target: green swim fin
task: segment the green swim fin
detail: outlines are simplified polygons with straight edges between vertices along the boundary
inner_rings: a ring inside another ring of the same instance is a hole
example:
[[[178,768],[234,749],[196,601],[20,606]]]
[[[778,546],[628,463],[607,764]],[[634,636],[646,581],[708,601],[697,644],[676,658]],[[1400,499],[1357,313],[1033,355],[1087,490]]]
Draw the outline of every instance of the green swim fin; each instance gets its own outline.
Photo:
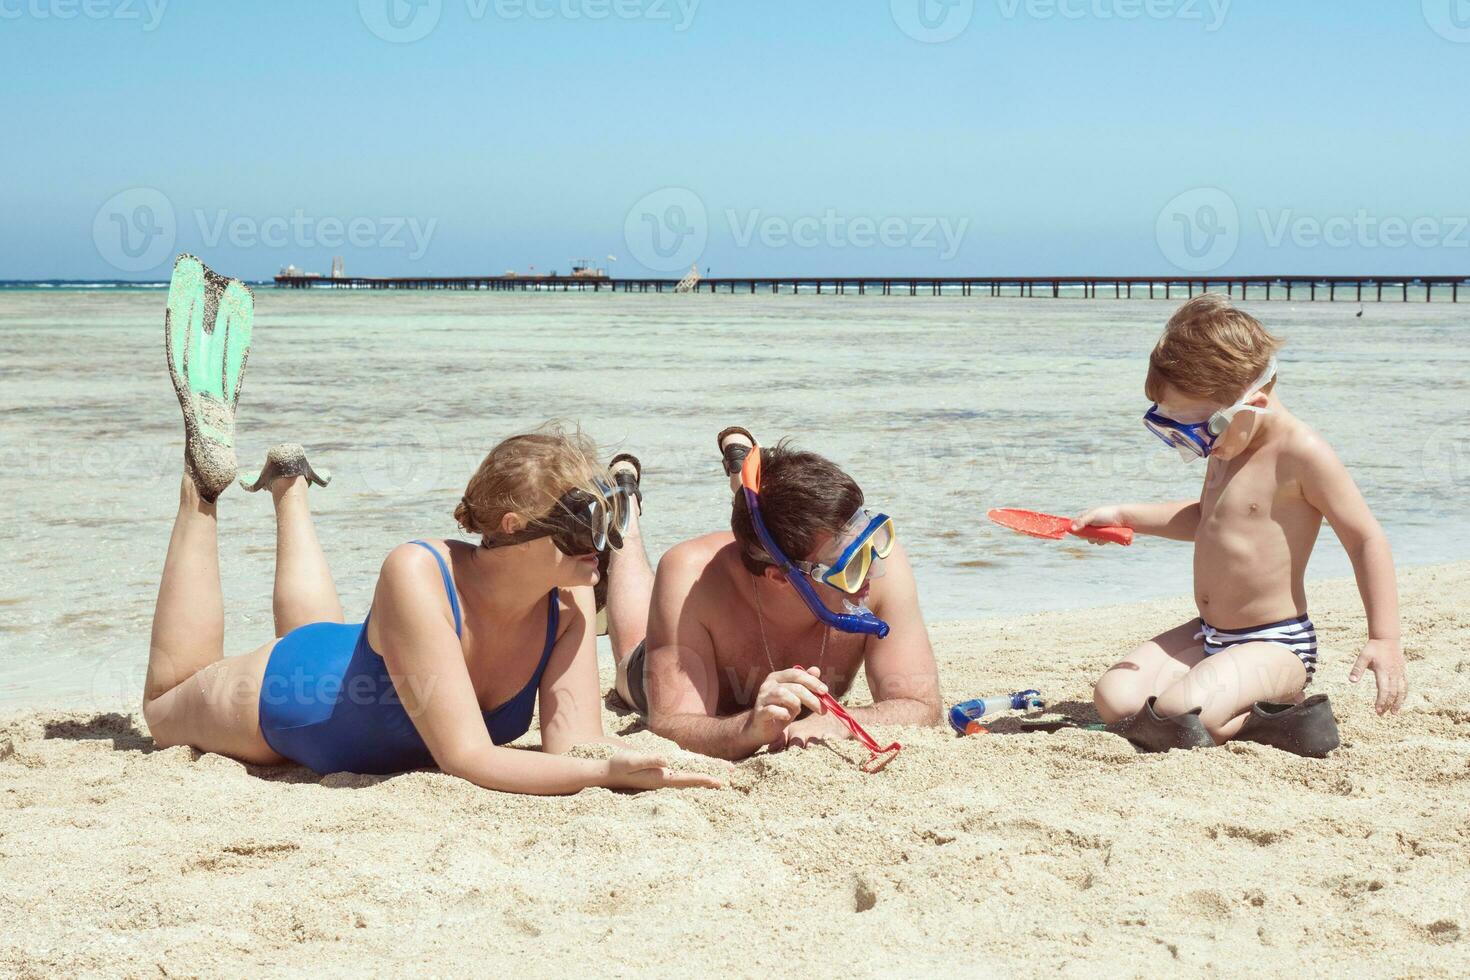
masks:
[[[183,254],[177,258],[170,284],[165,320],[165,339],[168,368],[185,420],[185,468],[204,500],[213,502],[236,477],[238,468],[234,445],[234,417],[250,349],[253,321],[253,294],[241,281],[217,275],[193,255]]]

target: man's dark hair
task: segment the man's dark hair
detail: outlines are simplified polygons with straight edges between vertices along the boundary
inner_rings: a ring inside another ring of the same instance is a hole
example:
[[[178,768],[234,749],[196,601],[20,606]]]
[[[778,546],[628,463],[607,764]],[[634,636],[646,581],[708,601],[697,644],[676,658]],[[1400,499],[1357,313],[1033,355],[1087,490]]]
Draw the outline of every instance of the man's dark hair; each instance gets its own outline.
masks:
[[[765,526],[787,557],[797,560],[807,559],[819,534],[839,532],[864,502],[863,493],[855,481],[835,464],[820,455],[791,448],[786,439],[772,447],[762,447],[760,506]],[[770,562],[764,562],[752,556],[764,553],[752,524],[744,493],[735,494],[731,524],[743,564],[752,574],[759,575]]]

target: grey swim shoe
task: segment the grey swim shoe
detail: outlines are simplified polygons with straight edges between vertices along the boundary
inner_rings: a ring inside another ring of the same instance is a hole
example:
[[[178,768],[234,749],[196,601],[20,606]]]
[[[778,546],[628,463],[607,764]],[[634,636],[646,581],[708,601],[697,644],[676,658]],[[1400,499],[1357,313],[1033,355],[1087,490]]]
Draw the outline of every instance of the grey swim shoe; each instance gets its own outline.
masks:
[[[265,464],[257,480],[252,485],[240,480],[241,488],[251,493],[267,489],[272,481],[285,477],[304,476],[308,482],[324,487],[330,483],[331,475],[327,470],[315,470],[308,459],[304,447],[299,444],[279,444],[268,451]]]
[[[1256,702],[1236,738],[1240,740],[1256,742],[1306,757],[1323,758],[1340,745],[1338,726],[1326,694],[1319,694],[1308,698],[1298,705],[1263,702]]]
[[[1215,746],[1214,740],[1199,719],[1201,708],[1169,718],[1162,718],[1154,710],[1156,698],[1150,697],[1143,708],[1133,715],[1105,726],[1107,731],[1121,736],[1145,751],[1165,752],[1171,749],[1211,748]]]

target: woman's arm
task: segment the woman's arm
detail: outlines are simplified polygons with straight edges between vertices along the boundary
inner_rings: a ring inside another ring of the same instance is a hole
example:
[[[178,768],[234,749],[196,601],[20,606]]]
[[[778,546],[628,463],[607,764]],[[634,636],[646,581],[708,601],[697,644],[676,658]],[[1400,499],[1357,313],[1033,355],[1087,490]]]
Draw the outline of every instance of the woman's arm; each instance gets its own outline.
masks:
[[[561,590],[563,605],[561,616],[562,629],[539,687],[541,744],[546,752],[561,754],[579,744],[603,742],[624,748],[623,741],[605,734],[601,714],[602,695],[597,660],[595,629],[595,600],[591,587]]]
[[[539,795],[571,794],[590,786],[609,785],[612,777],[610,763],[566,758],[495,746],[487,731],[452,618],[435,560],[421,548],[407,544],[392,551],[382,567],[373,603],[373,619],[383,657],[403,705],[440,769],[488,789]]]

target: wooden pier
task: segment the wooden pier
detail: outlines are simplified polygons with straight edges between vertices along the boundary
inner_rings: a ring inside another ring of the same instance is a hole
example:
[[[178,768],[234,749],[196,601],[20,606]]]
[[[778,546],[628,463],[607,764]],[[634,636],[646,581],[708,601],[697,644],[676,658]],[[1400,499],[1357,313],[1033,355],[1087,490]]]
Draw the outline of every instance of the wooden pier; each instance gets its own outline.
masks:
[[[1457,303],[1460,290],[1470,291],[1470,276],[1425,275],[1417,276],[1317,276],[1143,277],[915,277],[863,276],[703,278],[697,283],[697,292],[847,295],[947,295],[1008,297],[1177,299],[1214,289],[1242,299],[1337,301],[1433,300],[1437,289],[1443,299]],[[276,287],[384,290],[454,290],[658,293],[673,292],[681,280],[669,278],[615,278],[575,276],[356,277],[289,276],[275,276]]]

